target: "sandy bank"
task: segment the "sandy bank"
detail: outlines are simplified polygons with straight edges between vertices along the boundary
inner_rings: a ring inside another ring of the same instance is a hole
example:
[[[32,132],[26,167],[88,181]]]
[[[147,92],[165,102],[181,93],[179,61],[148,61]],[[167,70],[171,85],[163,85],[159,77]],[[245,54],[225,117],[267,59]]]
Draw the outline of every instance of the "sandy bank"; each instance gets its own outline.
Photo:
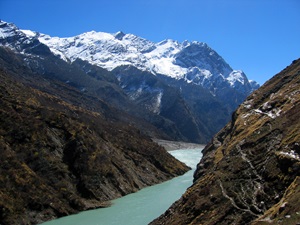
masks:
[[[157,139],[153,139],[153,141],[164,147],[167,151],[169,151],[181,149],[191,149],[200,148],[204,148],[205,146],[204,144],[190,143],[184,142],[172,141]]]

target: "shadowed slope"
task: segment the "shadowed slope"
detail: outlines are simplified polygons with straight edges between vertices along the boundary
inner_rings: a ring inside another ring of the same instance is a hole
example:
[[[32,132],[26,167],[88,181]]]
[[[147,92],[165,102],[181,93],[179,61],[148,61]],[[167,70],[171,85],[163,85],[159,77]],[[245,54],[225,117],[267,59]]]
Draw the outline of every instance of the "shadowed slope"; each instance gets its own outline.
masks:
[[[0,162],[0,220],[2,225],[13,224],[33,224],[88,209],[107,205],[107,201],[138,190],[143,187],[164,181],[187,171],[187,167],[175,159],[148,137],[142,134],[139,130],[124,122],[127,115],[123,113],[122,115],[101,100],[83,93],[75,88],[57,80],[45,77],[31,71],[28,67],[5,62],[11,67],[3,67],[4,63],[1,58],[0,79]],[[21,60],[9,54],[13,57],[5,59],[14,60]]]

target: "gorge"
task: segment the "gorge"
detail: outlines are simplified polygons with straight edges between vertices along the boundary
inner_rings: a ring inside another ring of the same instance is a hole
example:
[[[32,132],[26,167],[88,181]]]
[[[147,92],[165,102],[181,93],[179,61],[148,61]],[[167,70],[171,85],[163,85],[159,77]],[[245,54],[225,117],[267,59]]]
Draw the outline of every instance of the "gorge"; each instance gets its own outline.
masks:
[[[145,187],[160,183],[186,173],[190,168],[169,154],[153,140],[163,140],[208,144],[203,151],[203,157],[197,167],[191,187],[162,215],[150,224],[263,224],[271,222],[298,223],[299,169],[299,60],[295,60],[292,64],[259,88],[255,81],[250,81],[242,71],[232,69],[219,54],[204,43],[195,41],[180,43],[171,39],[155,43],[131,34],[118,33],[88,32],[69,38],[52,37],[34,31],[22,30],[12,24],[0,20],[0,114],[0,161],[0,225],[35,224],[91,209],[105,207],[112,200],[136,192]]]

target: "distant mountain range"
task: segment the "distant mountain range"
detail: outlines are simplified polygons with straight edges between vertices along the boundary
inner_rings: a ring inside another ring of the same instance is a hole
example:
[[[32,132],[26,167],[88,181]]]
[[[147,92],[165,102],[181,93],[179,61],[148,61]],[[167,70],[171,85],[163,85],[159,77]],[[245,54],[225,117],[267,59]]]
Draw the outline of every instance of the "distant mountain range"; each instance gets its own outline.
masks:
[[[129,65],[133,66],[143,71],[148,71],[155,75],[159,74],[178,79],[182,79],[189,83],[199,84],[208,89],[214,94],[217,92],[216,87],[217,83],[226,83],[226,85],[237,88],[241,86],[240,92],[248,92],[257,88],[257,84],[253,81],[248,81],[245,75],[242,71],[234,70],[213,50],[207,44],[200,42],[190,42],[186,41],[182,43],[169,39],[159,43],[155,43],[134,35],[120,32],[113,34],[92,31],[73,37],[65,38],[51,37],[48,35],[41,34],[30,31],[22,30],[28,37],[37,38],[41,42],[48,46],[53,53],[59,55],[62,59],[72,62],[79,58],[80,59],[109,70],[112,70],[120,66]]]
[[[10,48],[24,58],[24,64],[41,74],[58,79],[100,98],[116,108],[126,112],[133,116],[148,122],[161,131],[161,134],[150,134],[168,139],[202,143],[207,143],[216,132],[229,121],[232,112],[251,92],[260,86],[254,81],[249,81],[244,73],[239,70],[234,70],[213,50],[207,44],[200,42],[190,42],[186,41],[182,43],[172,40],[166,40],[159,43],[155,43],[134,35],[120,32],[113,34],[92,31],[74,37],[64,38],[53,37],[28,30],[20,30],[13,24],[0,21],[0,45]],[[53,55],[50,60],[46,60],[45,55]]]

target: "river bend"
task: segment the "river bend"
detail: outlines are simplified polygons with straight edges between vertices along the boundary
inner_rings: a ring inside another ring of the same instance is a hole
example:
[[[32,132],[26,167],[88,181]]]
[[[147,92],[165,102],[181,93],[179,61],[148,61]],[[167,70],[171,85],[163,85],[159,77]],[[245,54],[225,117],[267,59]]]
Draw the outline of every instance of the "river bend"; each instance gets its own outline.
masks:
[[[87,211],[43,223],[41,225],[145,225],[161,215],[170,207],[172,203],[179,199],[188,187],[192,185],[193,175],[197,164],[202,156],[201,151],[203,149],[183,149],[171,151],[169,153],[192,168],[192,169],[183,175],[162,183],[145,188],[135,193],[130,194],[112,201],[112,205],[111,207],[92,210]]]

